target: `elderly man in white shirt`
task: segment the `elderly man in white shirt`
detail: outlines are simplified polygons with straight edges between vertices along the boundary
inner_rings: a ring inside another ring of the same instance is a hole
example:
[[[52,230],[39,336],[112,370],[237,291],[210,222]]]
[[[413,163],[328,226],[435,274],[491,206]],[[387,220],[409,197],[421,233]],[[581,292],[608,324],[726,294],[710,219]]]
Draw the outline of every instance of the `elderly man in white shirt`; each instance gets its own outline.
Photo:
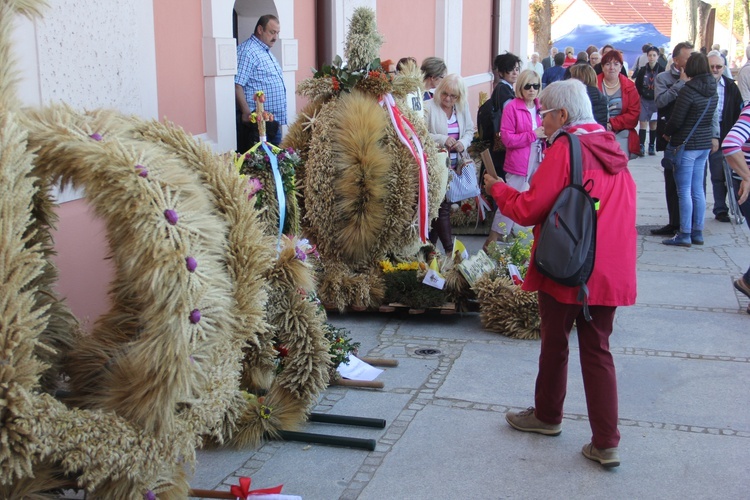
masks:
[[[544,71],[544,67],[540,61],[539,53],[535,52],[530,55],[530,60],[527,64],[526,69],[530,69],[535,71],[539,76],[540,80]]]

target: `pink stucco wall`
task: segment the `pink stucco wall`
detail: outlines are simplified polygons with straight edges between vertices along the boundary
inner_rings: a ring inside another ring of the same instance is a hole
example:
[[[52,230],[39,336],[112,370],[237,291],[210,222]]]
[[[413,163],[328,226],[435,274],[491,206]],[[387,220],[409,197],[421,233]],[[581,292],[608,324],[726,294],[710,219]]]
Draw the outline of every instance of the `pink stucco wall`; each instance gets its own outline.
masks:
[[[205,108],[205,97],[202,54],[202,17],[200,0],[154,0],[154,9],[158,107],[159,119],[168,119],[195,135],[207,132]]]
[[[492,19],[490,14],[492,10],[492,0],[474,0],[463,3],[462,28],[463,33],[461,57],[461,73],[465,76],[485,73],[491,71],[491,64],[495,54],[491,54],[491,43]]]
[[[311,1],[295,1],[294,24],[295,37],[298,41],[298,67],[295,77],[297,84],[313,75],[311,69],[319,66],[316,60],[316,15],[315,2]],[[308,101],[307,98],[297,95],[296,100],[297,112],[300,113]]]
[[[424,58],[435,55],[435,24],[436,6],[434,1],[417,0],[403,1],[388,0],[378,2],[378,7],[376,12],[378,28],[385,39],[380,52],[381,60],[391,59],[396,63],[401,57],[412,56],[420,65]],[[395,10],[393,3],[397,3]]]
[[[89,330],[96,319],[110,308],[107,291],[114,274],[111,261],[106,258],[109,250],[104,223],[90,212],[88,203],[82,199],[61,204],[57,210],[59,221],[57,229],[53,234],[55,249],[58,254],[52,257],[59,270],[59,279],[55,287],[59,295],[64,298],[85,329]]]
[[[492,20],[491,15],[493,0],[473,0],[463,4],[462,29],[461,71],[464,76],[476,75],[490,72],[492,61],[495,55],[491,50],[491,44]],[[468,87],[468,98],[473,117],[476,118],[476,114],[479,104],[479,95],[481,91],[491,95],[492,87],[491,81]]]

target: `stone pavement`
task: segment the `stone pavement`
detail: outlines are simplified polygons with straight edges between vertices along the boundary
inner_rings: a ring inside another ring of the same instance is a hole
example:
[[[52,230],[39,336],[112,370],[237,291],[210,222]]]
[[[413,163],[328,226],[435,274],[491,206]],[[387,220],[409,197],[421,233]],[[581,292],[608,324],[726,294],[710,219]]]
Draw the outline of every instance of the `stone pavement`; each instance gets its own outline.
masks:
[[[619,309],[611,343],[618,372],[622,466],[608,471],[581,456],[580,448],[590,440],[575,334],[571,339],[571,353],[563,432],[558,438],[516,432],[505,423],[504,412],[532,405],[539,341],[514,340],[483,330],[477,313],[453,316],[358,313],[329,316],[333,324],[349,328],[363,355],[396,358],[401,363],[378,377],[386,384],[382,391],[331,387],[322,396],[314,411],[386,419],[386,429],[369,429],[326,424],[308,424],[305,431],[374,439],[378,442],[375,452],[296,442],[268,442],[256,450],[200,450],[192,487],[228,490],[242,476],[250,476],[256,489],[284,483],[284,493],[301,495],[304,499],[595,498],[748,498],[750,486],[750,318],[745,311],[748,300],[732,288],[732,281],[750,265],[750,232],[747,227],[716,222],[711,214],[712,198],[709,193],[704,246],[687,249],[664,246],[646,230],[666,222],[660,155],[630,161],[630,167],[638,185],[638,298],[636,306]],[[461,237],[472,252],[481,247],[483,237]],[[439,355],[419,355],[414,352],[421,348],[438,349]]]

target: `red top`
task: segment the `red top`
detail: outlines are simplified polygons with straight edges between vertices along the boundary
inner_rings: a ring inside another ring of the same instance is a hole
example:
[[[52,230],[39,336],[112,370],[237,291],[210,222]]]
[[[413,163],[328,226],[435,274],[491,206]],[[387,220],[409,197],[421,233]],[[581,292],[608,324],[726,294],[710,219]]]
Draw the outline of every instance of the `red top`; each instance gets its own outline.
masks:
[[[620,115],[611,118],[610,122],[614,131],[617,132],[624,129],[634,129],[638,123],[640,112],[640,97],[634,83],[628,78],[621,74],[619,74],[620,85],[622,97],[622,111]],[[597,75],[597,85],[600,91],[604,92],[602,81],[604,77],[604,73]]]
[[[575,64],[578,58],[574,57],[566,57],[562,66],[562,67],[567,69],[569,67]]]
[[[594,183],[589,195],[600,200],[600,208],[597,214],[597,231],[595,265],[587,285],[589,289],[588,305],[618,306],[635,304],[636,295],[636,185],[627,167],[628,159],[620,149],[613,134],[596,123],[569,127],[568,131],[579,136],[581,145],[584,183],[591,178]],[[521,225],[533,227],[534,242],[531,261],[523,287],[526,291],[542,291],[552,296],[560,303],[577,304],[578,287],[566,287],[537,272],[533,258],[542,223],[547,216],[563,187],[569,184],[569,140],[560,136],[547,151],[545,157],[532,178],[529,190],[522,193],[502,182],[492,185],[491,193],[502,213]]]

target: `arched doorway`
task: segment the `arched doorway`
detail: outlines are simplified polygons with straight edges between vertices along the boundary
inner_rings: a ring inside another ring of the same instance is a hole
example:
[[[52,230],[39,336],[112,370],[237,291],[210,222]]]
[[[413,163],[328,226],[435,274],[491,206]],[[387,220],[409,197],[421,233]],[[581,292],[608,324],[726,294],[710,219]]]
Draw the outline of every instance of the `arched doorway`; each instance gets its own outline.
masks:
[[[292,122],[296,116],[296,103],[295,99],[297,60],[297,40],[294,34],[294,1],[277,2],[273,0],[204,0],[203,5],[204,71],[206,95],[207,139],[216,144],[217,150],[224,151],[236,148],[234,78],[236,71],[236,45],[251,36],[258,18],[265,14],[273,14],[278,17],[282,28],[279,40],[271,50],[282,66],[287,94],[287,110],[288,122]]]

